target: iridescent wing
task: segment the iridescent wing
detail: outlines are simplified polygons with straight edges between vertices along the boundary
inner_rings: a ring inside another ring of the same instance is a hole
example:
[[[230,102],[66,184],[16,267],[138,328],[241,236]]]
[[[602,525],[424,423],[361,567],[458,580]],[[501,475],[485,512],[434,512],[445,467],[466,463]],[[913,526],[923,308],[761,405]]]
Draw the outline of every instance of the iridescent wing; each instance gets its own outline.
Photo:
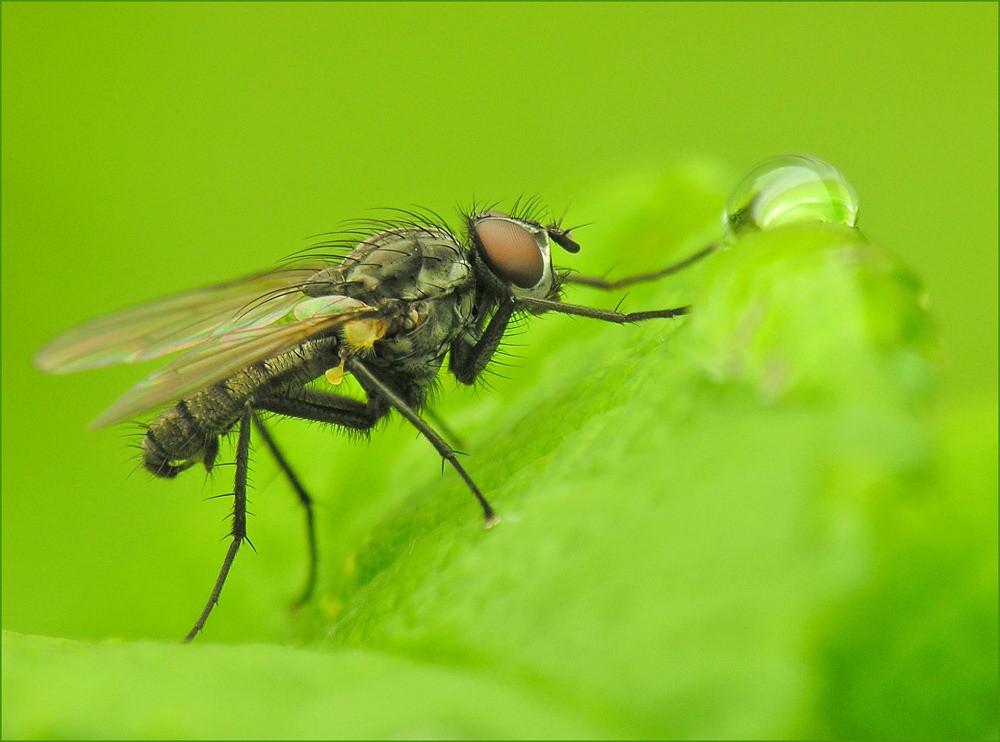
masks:
[[[384,314],[355,300],[345,300],[344,304],[359,307],[338,313],[313,315],[295,321],[254,327],[210,335],[138,384],[91,424],[95,428],[114,424],[177,401],[220,381],[230,378],[253,364],[292,350],[307,340],[336,327],[351,322],[371,322]]]
[[[210,337],[266,326],[285,316],[304,298],[299,288],[320,269],[329,268],[329,263],[273,271],[155,301],[100,318],[67,331],[52,341],[35,356],[35,363],[40,369],[55,373],[66,373],[121,363],[127,363],[151,359],[192,347]]]

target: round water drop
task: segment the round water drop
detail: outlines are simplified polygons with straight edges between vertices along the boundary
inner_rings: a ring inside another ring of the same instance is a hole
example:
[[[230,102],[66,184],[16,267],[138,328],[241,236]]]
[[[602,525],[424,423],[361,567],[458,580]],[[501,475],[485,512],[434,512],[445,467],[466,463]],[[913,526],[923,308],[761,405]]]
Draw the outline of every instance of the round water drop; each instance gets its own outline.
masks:
[[[818,158],[808,155],[782,155],[767,160],[752,168],[737,185],[730,197],[723,213],[723,223],[726,239],[730,242],[751,231],[766,230],[785,225],[815,221],[855,226],[858,213],[858,201],[853,187],[834,166]]]

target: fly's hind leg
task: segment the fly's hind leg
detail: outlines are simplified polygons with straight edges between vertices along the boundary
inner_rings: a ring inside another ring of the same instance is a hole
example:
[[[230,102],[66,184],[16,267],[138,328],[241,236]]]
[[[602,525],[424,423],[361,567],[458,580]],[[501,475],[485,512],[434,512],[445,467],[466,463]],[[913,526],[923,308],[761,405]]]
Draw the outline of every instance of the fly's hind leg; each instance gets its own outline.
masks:
[[[363,432],[370,430],[388,411],[388,405],[380,399],[370,396],[367,403],[337,394],[303,387],[284,394],[272,394],[255,399],[257,409],[297,418],[333,424]],[[262,438],[295,491],[305,510],[309,556],[309,565],[306,584],[301,596],[295,601],[294,606],[299,607],[311,598],[317,581],[318,567],[318,551],[314,512],[314,501],[293,471],[256,410],[253,414],[253,421]]]
[[[231,542],[209,599],[196,622],[183,641],[190,642],[201,632],[208,618],[218,601],[229,572],[240,546],[247,537],[246,525],[247,505],[246,492],[247,486],[250,434],[253,410],[249,403],[244,409],[240,421],[235,463],[235,473],[233,495],[232,525],[230,534]]]
[[[254,410],[253,417],[253,422],[257,431],[296,493],[305,511],[309,563],[306,583],[301,594],[293,604],[293,608],[299,608],[311,598],[316,584],[318,566],[318,555],[314,511],[314,501],[291,468],[283,454],[278,447],[260,415]]]
[[[333,424],[361,432],[368,432],[389,412],[389,404],[382,398],[372,394],[362,385],[368,395],[368,401],[364,402],[335,393],[322,391],[308,387],[301,387],[280,393],[273,393],[254,399],[257,409],[297,418]]]
[[[247,486],[251,427],[255,426],[295,490],[306,511],[310,560],[306,587],[298,605],[310,597],[315,586],[318,556],[316,544],[313,501],[290,467],[258,414],[258,409],[296,417],[332,423],[362,431],[370,430],[388,411],[388,403],[378,397],[370,397],[368,404],[338,395],[325,393],[302,387],[295,395],[281,396],[276,395],[266,396],[246,405],[239,423],[239,432],[236,450],[231,537],[231,542],[210,597],[197,621],[183,641],[190,642],[201,632],[209,616],[217,603],[240,546],[247,538],[246,524],[247,508],[246,490]]]

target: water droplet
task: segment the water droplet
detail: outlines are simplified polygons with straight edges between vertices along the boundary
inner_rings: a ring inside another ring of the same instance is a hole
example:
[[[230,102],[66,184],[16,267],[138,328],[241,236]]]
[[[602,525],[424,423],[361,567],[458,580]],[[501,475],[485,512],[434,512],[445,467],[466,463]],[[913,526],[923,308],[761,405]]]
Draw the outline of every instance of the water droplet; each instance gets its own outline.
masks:
[[[818,158],[808,155],[781,155],[767,160],[752,168],[737,185],[730,197],[723,213],[723,224],[727,241],[731,242],[748,231],[765,230],[788,224],[816,221],[856,226],[858,211],[858,201],[853,187],[834,166]]]

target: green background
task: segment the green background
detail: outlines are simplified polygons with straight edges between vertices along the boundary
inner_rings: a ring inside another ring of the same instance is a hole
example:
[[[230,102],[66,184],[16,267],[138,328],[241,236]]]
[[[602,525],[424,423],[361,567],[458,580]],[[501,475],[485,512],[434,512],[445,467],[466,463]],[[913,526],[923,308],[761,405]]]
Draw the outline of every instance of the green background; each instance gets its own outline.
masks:
[[[32,368],[31,355],[60,330],[104,312],[265,267],[372,206],[425,205],[450,214],[455,204],[536,194],[570,222],[599,222],[579,234],[585,252],[563,263],[595,273],[654,267],[714,220],[739,172],[774,153],[809,152],[836,164],[859,192],[864,235],[895,254],[924,281],[941,339],[938,409],[973,451],[985,450],[975,491],[995,499],[997,352],[997,6],[993,4],[278,4],[3,4],[3,629],[80,639],[178,639],[199,610],[221,558],[226,503],[202,501],[229,486],[225,468],[210,480],[194,471],[174,482],[153,482],[139,469],[127,428],[90,432],[85,425],[150,368],[123,367],[64,377],[46,376]],[[393,540],[382,519],[437,477],[438,461],[411,432],[395,421],[369,446],[354,446],[313,426],[283,422],[277,433],[310,482],[335,480],[338,490],[322,491],[321,548],[334,531],[349,542],[325,546],[341,561],[367,539]],[[284,610],[303,576],[301,517],[270,464],[258,456],[251,533],[259,554],[242,553],[205,640],[237,643],[315,641],[324,610],[337,615],[334,597],[302,618]],[[497,396],[444,386],[441,412],[468,440],[470,469],[487,472],[493,446],[475,432],[539,377],[550,345],[592,332],[579,322],[542,318],[551,329],[526,334],[515,367],[493,381]],[[664,245],[620,242],[602,252],[602,228],[649,196],[647,183],[675,166],[696,173],[698,216],[676,212],[677,230]],[[775,733],[789,725],[663,727],[652,723],[631,733]],[[599,734],[608,728],[555,726],[520,733]],[[360,630],[352,645],[390,646]],[[467,528],[473,508],[456,506],[458,528]],[[635,310],[651,295],[636,290],[628,303]],[[564,517],[589,522],[585,513],[567,507]],[[587,706],[586,696],[575,696],[569,711]],[[455,691],[471,704],[478,688]]]

